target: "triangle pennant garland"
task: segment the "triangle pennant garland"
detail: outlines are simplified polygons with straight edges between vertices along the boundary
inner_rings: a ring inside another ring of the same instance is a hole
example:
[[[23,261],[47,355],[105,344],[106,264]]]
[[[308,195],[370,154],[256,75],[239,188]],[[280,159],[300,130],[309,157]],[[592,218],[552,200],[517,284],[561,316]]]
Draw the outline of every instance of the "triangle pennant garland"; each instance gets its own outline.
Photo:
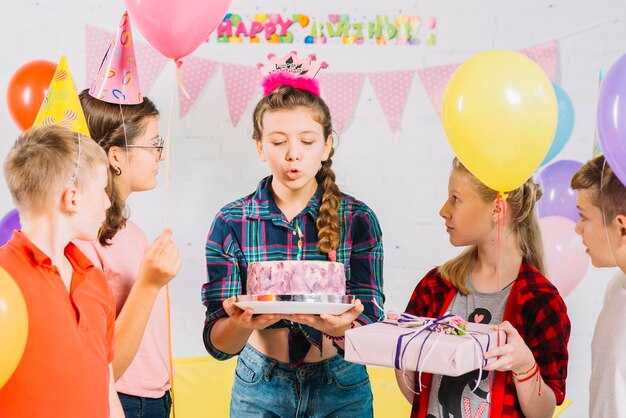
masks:
[[[349,127],[358,99],[360,95],[365,77],[364,73],[337,73],[331,74],[327,73],[319,76],[320,82],[321,96],[327,104],[330,109],[333,121],[333,128],[339,133],[343,133]]]
[[[408,98],[409,90],[415,73],[412,69],[408,71],[385,72],[371,73],[368,76],[370,81],[387,120],[391,128],[394,133],[398,130],[406,103]]]
[[[96,79],[100,65],[102,62],[102,55],[113,42],[115,35],[115,33],[103,30],[90,26],[85,26],[86,52],[86,75],[85,86],[90,86],[92,82]]]
[[[437,114],[441,114],[443,98],[448,81],[454,72],[461,64],[452,64],[443,66],[431,67],[417,70],[418,75],[423,86]]]
[[[392,132],[398,132],[413,79],[416,71],[428,97],[437,114],[440,114],[444,93],[449,79],[460,64],[455,64],[421,68],[416,70],[363,73],[327,73],[319,75],[321,94],[331,110],[335,130],[342,133],[349,128],[363,86],[364,78],[368,77]],[[180,69],[183,85],[189,94],[188,98],[179,90],[180,117],[184,117],[194,105],[218,67],[221,66],[231,121],[233,126],[237,126],[242,116],[259,90],[261,84],[262,76],[256,67],[251,66],[221,63],[202,58],[188,57]],[[86,69],[87,83],[91,82],[97,74],[101,59],[101,51],[105,51],[115,38],[113,33],[86,25]],[[136,56],[144,92],[149,90],[162,71],[168,60],[146,43],[135,43]],[[554,40],[520,50],[520,52],[536,62],[552,81],[557,78],[558,64],[558,41]]]
[[[558,42],[556,40],[555,40],[521,50],[520,52],[534,61],[542,68],[549,78],[550,80],[555,81],[557,74]]]
[[[257,91],[260,91],[261,80],[262,78],[261,74],[256,67],[236,65],[234,64],[222,64],[223,75],[230,115],[233,126],[237,126],[242,115]]]
[[[185,116],[194,104],[209,80],[213,75],[217,67],[216,63],[206,59],[191,57],[187,57],[184,64],[180,67],[182,82],[189,95],[189,98],[179,92],[179,97],[180,117]]]
[[[143,43],[136,43],[135,46],[137,61],[137,66],[139,70],[141,78],[142,90],[145,94],[147,94],[169,60],[148,45]]]

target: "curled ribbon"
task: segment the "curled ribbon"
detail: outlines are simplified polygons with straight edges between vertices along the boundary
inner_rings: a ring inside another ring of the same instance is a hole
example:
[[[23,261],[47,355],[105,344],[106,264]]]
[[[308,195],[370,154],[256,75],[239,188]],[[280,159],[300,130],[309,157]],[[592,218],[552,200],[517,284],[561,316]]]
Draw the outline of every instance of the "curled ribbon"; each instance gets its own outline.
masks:
[[[444,334],[437,331],[443,328],[447,328],[458,331],[460,335],[466,335],[472,338],[478,348],[477,353],[477,358],[479,365],[479,374],[475,386],[472,391],[477,389],[482,377],[483,367],[487,365],[487,361],[484,357],[485,352],[488,351],[491,343],[491,336],[487,333],[464,330],[457,325],[450,323],[450,320],[456,315],[447,314],[439,318],[426,318],[413,315],[406,313],[402,313],[396,322],[386,322],[403,328],[410,328],[419,327],[419,329],[402,334],[398,337],[396,347],[394,361],[394,367],[399,370],[403,370],[403,375],[406,376],[406,366],[403,361],[407,349],[411,343],[421,334],[426,333],[426,336],[422,339],[415,370],[418,372],[418,390],[421,391],[422,387],[422,371],[420,365],[424,363],[432,353],[438,340]],[[421,360],[427,340],[434,334],[438,334],[437,338]],[[486,335],[487,339],[486,347],[474,336],[479,334]],[[406,385],[411,389],[411,385]]]

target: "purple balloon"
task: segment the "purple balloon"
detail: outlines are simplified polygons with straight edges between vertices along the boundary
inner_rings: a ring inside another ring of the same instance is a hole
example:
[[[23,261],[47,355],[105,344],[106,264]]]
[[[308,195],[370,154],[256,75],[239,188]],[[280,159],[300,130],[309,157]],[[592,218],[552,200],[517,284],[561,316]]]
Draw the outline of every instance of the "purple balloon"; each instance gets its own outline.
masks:
[[[581,162],[570,160],[560,160],[549,165],[540,173],[540,183],[543,193],[542,197],[537,204],[538,217],[543,218],[549,216],[561,216],[577,222],[579,217],[579,213],[577,207],[577,193],[571,189],[571,180],[574,174],[583,166]]]
[[[19,215],[17,209],[11,209],[0,221],[0,246],[2,246],[12,238],[14,230],[20,230],[21,226]]]
[[[626,55],[622,55],[614,64],[601,82],[597,110],[597,124],[600,146],[609,165],[623,184],[626,184]]]

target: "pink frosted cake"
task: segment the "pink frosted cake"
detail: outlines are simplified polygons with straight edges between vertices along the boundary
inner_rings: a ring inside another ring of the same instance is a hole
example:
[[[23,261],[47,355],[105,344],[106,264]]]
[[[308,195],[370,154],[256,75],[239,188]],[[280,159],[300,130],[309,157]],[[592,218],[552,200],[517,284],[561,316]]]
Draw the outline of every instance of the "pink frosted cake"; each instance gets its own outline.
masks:
[[[345,269],[343,264],[334,262],[320,261],[297,261],[272,261],[256,262],[248,264],[247,289],[247,295],[266,295],[270,294],[277,295],[310,295],[314,294],[321,295],[345,295]]]

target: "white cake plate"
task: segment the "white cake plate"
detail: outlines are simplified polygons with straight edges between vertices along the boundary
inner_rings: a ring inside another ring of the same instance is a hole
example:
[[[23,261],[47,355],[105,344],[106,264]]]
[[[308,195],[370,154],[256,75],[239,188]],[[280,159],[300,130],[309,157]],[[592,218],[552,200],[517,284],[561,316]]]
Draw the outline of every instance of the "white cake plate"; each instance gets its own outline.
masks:
[[[337,315],[342,314],[353,307],[352,302],[354,299],[354,295],[347,295],[343,296],[339,295],[241,295],[237,297],[235,305],[241,309],[253,308],[255,314],[313,314],[318,315],[322,313]]]

